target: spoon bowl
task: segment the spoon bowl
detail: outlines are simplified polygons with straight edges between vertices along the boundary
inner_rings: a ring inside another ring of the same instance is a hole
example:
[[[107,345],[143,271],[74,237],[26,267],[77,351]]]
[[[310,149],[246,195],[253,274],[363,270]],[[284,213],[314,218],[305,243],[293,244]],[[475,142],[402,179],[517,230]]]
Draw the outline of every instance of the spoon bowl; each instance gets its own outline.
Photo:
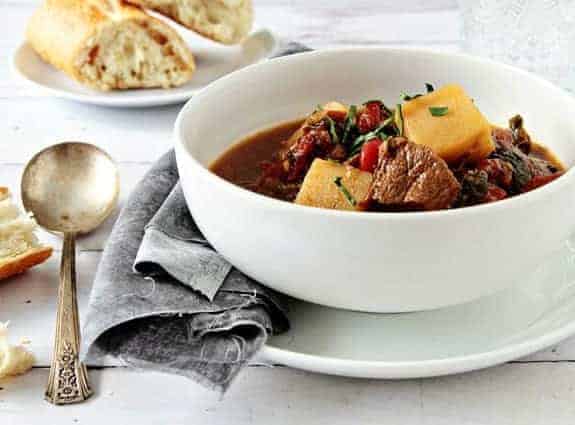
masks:
[[[78,142],[66,142],[49,147],[35,155],[28,164],[24,172],[21,185],[23,203],[26,210],[32,212],[40,226],[52,232],[88,233],[100,225],[108,216],[116,205],[119,189],[119,179],[116,165],[109,155],[94,145]]]
[[[40,226],[49,231],[63,234],[64,240],[63,244],[58,295],[58,309],[54,350],[45,397],[52,404],[66,404],[82,402],[92,394],[89,384],[86,367],[79,359],[80,336],[76,289],[75,256],[75,241],[76,235],[90,232],[99,226],[110,214],[116,206],[119,190],[119,178],[116,165],[109,155],[94,145],[78,142],[66,142],[49,147],[35,155],[25,168],[21,184],[22,199],[25,209],[33,214]]]

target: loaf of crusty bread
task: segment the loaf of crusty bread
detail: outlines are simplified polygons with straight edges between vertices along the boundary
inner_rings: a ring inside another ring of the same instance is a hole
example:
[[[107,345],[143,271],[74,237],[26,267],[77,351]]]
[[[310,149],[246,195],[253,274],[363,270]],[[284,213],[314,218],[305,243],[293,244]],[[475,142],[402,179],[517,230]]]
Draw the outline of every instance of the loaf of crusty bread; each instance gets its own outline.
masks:
[[[27,31],[27,39],[34,50],[46,61],[78,81],[101,90],[160,87],[167,88],[181,85],[190,80],[195,68],[194,60],[191,51],[175,30],[165,23],[150,16],[138,7],[124,4],[119,0],[46,0],[29,21]]]
[[[212,40],[225,44],[236,44],[242,41],[249,33],[252,27],[253,17],[253,12],[251,0],[126,0],[130,3],[153,10]]]
[[[0,187],[0,279],[2,279],[20,273],[33,266],[43,262],[52,254],[52,248],[39,243],[34,233],[37,226],[36,222],[32,218],[27,215],[22,213],[12,202],[8,189],[4,187]]]

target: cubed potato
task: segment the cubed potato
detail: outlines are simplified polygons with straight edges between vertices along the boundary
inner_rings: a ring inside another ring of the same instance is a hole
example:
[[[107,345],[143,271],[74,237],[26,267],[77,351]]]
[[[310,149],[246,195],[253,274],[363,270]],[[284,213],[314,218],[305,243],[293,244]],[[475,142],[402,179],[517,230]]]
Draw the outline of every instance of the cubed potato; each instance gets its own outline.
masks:
[[[403,114],[405,136],[413,142],[429,146],[433,151],[449,163],[453,163],[465,157],[473,161],[477,161],[487,156],[495,147],[491,137],[491,127],[489,123],[460,86],[454,84],[445,86],[433,92],[404,103],[402,110]],[[448,107],[446,116],[432,116],[429,107]]]
[[[365,200],[372,180],[372,174],[365,172],[353,167],[326,160],[319,159],[315,159],[306,175],[295,201],[298,204],[330,209],[349,210],[355,210],[358,206],[353,206],[346,198],[338,186],[333,182],[337,176],[342,178],[341,183],[348,191],[354,199],[358,202]]]

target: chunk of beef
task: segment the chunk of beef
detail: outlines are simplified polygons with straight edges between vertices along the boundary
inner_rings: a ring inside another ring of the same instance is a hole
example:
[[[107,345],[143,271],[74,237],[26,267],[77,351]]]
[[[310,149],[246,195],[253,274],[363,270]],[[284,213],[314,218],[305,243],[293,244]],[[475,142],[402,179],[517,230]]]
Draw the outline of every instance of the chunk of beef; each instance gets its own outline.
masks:
[[[509,162],[495,158],[481,160],[477,166],[478,169],[486,172],[490,183],[497,185],[504,189],[508,189],[513,183],[513,168]]]
[[[248,186],[249,189],[258,193],[281,200],[293,201],[299,190],[300,185],[297,183],[292,183],[286,182],[286,172],[281,161],[261,161],[260,166],[261,172],[257,179],[252,184]]]
[[[505,190],[498,186],[493,184],[489,184],[487,192],[483,201],[483,202],[488,203],[498,201],[506,198],[507,197],[507,193]]]
[[[559,177],[564,173],[560,171],[558,172],[544,176],[536,176],[531,179],[527,184],[523,186],[522,191],[526,192],[530,191],[547,184]]]
[[[311,127],[306,127],[303,132],[305,133],[291,145],[285,156],[288,163],[288,171],[287,180],[291,182],[301,180],[305,175],[311,164],[316,157],[323,158],[328,156],[329,152],[335,145],[332,144],[329,132],[321,122]]]
[[[511,131],[514,145],[520,150],[527,155],[530,153],[532,144],[531,139],[529,135],[523,126],[523,119],[521,115],[516,115],[509,120],[509,127]]]
[[[427,146],[415,144],[402,137],[396,137],[383,142],[380,148],[378,165],[375,170],[372,184],[369,193],[369,208],[380,210],[393,210],[397,211],[416,210],[436,210],[449,208],[457,198],[460,190],[460,185],[446,163]]]
[[[493,139],[496,143],[496,150],[490,154],[490,159],[497,159],[506,163],[512,168],[512,181],[508,188],[510,194],[517,194],[522,192],[525,185],[532,179],[539,176],[548,176],[558,171],[554,165],[547,161],[532,155],[528,155],[524,152],[526,149],[526,142],[522,145],[517,143],[517,139],[513,134],[513,130],[509,129],[494,128],[492,134]],[[529,150],[533,149],[532,148],[529,141]]]

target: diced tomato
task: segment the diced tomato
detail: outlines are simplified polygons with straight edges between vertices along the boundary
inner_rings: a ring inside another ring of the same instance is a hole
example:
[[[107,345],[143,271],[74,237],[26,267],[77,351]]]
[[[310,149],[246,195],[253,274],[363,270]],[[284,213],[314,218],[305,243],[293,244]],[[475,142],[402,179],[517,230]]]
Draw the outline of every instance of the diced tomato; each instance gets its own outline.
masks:
[[[294,147],[290,150],[292,161],[291,159],[290,170],[287,177],[288,181],[294,181],[300,178],[306,172],[307,168],[313,160],[314,148],[316,139],[308,134],[306,134],[299,139]]]
[[[377,124],[370,114],[363,112],[358,116],[357,121],[357,125],[358,129],[361,134],[364,134],[375,129],[377,126]]]
[[[357,125],[359,132],[363,134],[373,130],[379,125],[382,119],[381,110],[381,106],[379,102],[368,102],[364,107],[363,111],[359,115],[357,119]]]
[[[489,184],[487,192],[485,196],[484,201],[486,203],[497,201],[503,199],[507,197],[507,192],[503,189],[498,186],[491,184]]]
[[[379,121],[382,119],[381,113],[382,111],[381,104],[378,102],[369,102],[365,105],[365,109],[375,118]]]
[[[306,174],[309,167],[316,157],[325,158],[333,148],[329,132],[324,128],[304,128],[304,134],[290,147],[287,155],[289,163],[287,178],[287,182],[293,182],[298,180]]]
[[[359,168],[363,171],[372,173],[375,169],[377,165],[379,156],[379,148],[382,142],[379,138],[374,138],[364,144],[361,150],[359,164]]]
[[[562,172],[557,172],[549,175],[539,176],[535,176],[522,187],[522,192],[527,192],[533,190],[549,183],[559,177],[564,173]]]

